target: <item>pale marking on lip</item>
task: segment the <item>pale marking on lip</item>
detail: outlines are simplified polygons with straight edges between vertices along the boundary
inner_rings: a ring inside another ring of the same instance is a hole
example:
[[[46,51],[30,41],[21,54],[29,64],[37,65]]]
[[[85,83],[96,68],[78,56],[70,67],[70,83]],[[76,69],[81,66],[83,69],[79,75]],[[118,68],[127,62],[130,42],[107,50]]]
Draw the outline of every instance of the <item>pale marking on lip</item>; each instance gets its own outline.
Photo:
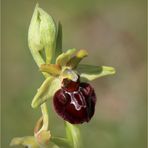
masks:
[[[70,104],[73,104],[75,107],[77,111],[78,109],[78,111],[82,109],[80,108],[86,108],[86,104],[85,99],[83,95],[80,91],[80,90],[72,92],[65,91],[65,94],[66,92],[69,96],[70,95],[71,100]],[[80,100],[82,103],[82,105],[79,104],[74,95],[74,94],[78,94],[80,98]]]

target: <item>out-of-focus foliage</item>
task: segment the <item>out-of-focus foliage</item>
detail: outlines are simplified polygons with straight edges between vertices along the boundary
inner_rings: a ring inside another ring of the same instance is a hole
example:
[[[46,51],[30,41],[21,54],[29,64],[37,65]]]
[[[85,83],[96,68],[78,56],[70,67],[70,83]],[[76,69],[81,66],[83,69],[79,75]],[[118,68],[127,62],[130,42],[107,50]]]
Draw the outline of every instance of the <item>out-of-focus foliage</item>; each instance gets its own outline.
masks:
[[[116,75],[105,78],[101,78],[91,84],[95,87],[95,88],[98,99],[96,107],[96,112],[94,117],[90,123],[81,125],[80,128],[82,132],[84,147],[87,148],[146,148],[146,0],[117,0],[77,0],[73,1],[65,0],[43,0],[38,0],[40,6],[56,19],[56,21],[60,20],[63,27],[63,48],[66,49],[74,47],[78,49],[88,49],[89,57],[82,62],[86,64],[107,65],[115,67],[117,72]],[[36,121],[40,115],[40,111],[35,111],[31,108],[30,104],[38,86],[40,85],[43,79],[40,74],[37,67],[33,61],[27,45],[27,33],[33,9],[37,0],[2,0],[2,95],[1,99],[2,107],[2,147],[7,148],[12,137],[18,136],[31,135]],[[54,135],[61,135],[64,131],[63,121],[57,117],[52,107],[52,100],[48,104],[50,112],[50,128]]]

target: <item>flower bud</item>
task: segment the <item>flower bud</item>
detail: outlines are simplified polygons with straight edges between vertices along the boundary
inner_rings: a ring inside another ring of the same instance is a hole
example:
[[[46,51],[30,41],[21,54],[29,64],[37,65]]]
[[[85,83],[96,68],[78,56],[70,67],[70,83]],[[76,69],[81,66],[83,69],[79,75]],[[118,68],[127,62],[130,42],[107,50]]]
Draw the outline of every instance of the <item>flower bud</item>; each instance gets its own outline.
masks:
[[[49,63],[51,62],[51,59],[53,55],[55,50],[56,40],[56,26],[51,16],[46,13],[43,9],[39,8],[38,4],[37,4],[34,11],[29,28],[28,37],[29,46],[30,50],[38,51],[45,50],[46,58],[46,62]]]

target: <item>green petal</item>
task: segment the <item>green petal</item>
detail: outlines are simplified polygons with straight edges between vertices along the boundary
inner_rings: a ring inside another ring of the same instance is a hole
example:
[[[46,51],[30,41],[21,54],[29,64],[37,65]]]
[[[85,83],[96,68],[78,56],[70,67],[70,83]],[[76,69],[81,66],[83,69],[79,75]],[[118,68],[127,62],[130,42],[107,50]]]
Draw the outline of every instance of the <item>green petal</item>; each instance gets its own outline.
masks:
[[[34,97],[31,105],[32,105],[33,108],[35,108],[39,106],[43,103],[48,99],[52,98],[55,92],[60,88],[61,84],[60,80],[58,78],[48,77],[43,83],[39,89],[38,89],[37,93]]]
[[[66,132],[67,139],[72,143],[73,147],[74,148],[81,148],[82,147],[81,142],[81,137],[79,129],[76,125],[70,124],[69,122],[65,122]]]
[[[40,147],[37,142],[34,136],[27,136],[25,137],[20,137],[22,138],[18,137],[14,138],[11,140],[10,146],[22,145],[29,148],[40,148]]]
[[[77,70],[80,75],[80,77],[90,81],[98,78],[101,77],[108,75],[116,74],[115,73],[115,69],[112,67],[104,66],[100,66],[84,65],[79,65],[77,68]]]
[[[78,51],[75,56],[71,58],[67,64],[67,66],[69,66],[73,69],[75,69],[83,58],[87,56],[88,56],[88,54],[86,50],[82,49]]]
[[[76,49],[74,48],[72,49],[70,49],[66,51],[66,52],[59,55],[56,60],[56,64],[60,65],[61,66],[65,66],[69,60],[70,60],[72,56],[76,51]]]
[[[48,74],[56,76],[60,74],[61,70],[59,66],[60,65],[54,64],[43,64],[40,66],[40,70],[43,72],[47,72]]]

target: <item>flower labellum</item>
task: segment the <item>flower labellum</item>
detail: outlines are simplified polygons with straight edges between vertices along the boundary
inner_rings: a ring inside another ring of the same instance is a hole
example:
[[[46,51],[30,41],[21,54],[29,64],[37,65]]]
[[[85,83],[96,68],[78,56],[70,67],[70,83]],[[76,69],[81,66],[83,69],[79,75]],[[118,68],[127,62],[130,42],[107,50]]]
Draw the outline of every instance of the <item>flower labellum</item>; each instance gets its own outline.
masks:
[[[90,84],[86,83],[81,83],[79,80],[75,82],[66,78],[62,81],[63,85],[62,88],[58,90],[55,94],[53,99],[54,107],[59,116],[60,116],[65,120],[73,124],[79,124],[81,123],[90,121],[90,120],[94,114],[96,101],[96,96],[94,90]]]

